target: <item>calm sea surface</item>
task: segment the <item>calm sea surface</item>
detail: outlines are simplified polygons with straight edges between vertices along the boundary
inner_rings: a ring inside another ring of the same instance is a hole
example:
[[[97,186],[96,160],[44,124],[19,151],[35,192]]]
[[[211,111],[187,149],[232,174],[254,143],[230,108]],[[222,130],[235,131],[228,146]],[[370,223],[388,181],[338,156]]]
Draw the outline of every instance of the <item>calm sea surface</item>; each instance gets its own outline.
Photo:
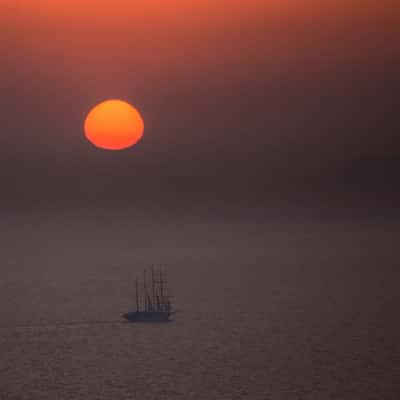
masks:
[[[243,221],[238,218],[221,220],[201,218],[163,218],[156,214],[145,218],[123,213],[117,216],[99,212],[89,216],[51,214],[46,216],[29,214],[3,216],[1,232],[0,283],[0,399],[228,399],[398,399],[400,391],[400,355],[399,288],[400,248],[398,241],[400,224],[367,221],[343,222],[305,220],[294,222]],[[170,324],[130,324],[122,322],[120,315],[134,306],[134,277],[152,263],[166,265],[169,283],[178,312]]]

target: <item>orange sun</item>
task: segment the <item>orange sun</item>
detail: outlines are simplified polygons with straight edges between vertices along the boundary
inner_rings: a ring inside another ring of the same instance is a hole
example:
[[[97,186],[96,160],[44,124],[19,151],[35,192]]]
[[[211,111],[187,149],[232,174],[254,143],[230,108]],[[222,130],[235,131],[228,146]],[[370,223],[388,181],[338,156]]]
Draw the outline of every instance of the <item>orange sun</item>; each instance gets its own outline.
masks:
[[[99,104],[92,109],[87,116],[84,125],[85,136],[93,144],[98,147],[109,150],[119,150],[127,148],[137,143],[142,137],[144,129],[144,122],[139,112],[132,106],[128,103],[120,100],[108,100]]]

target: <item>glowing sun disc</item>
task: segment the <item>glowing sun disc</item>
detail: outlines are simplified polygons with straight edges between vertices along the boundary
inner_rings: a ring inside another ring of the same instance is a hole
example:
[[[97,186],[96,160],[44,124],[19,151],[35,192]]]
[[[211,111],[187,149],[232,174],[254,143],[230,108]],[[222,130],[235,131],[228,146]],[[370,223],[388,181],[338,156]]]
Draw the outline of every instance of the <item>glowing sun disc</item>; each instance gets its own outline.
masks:
[[[100,148],[110,150],[121,150],[132,146],[140,140],[143,134],[144,128],[144,122],[138,110],[127,102],[113,99],[102,102],[91,109],[86,118],[84,124],[84,130],[86,138],[93,144]]]

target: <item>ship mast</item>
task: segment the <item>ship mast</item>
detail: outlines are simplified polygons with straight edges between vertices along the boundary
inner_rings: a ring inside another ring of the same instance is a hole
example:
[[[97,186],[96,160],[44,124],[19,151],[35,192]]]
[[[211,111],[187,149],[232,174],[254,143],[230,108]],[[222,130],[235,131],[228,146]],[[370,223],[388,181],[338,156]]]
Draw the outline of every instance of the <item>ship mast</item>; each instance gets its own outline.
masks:
[[[136,311],[139,312],[139,293],[138,282],[138,278],[136,278],[135,287],[136,285]]]
[[[162,304],[164,302],[163,285],[162,271],[161,266],[159,272],[160,288],[160,294]]]
[[[151,269],[152,287],[152,299],[153,307],[155,306],[156,302],[156,295],[155,282],[154,265],[152,265]]]
[[[146,277],[146,270],[144,270],[144,311],[148,311],[148,301],[147,294]]]

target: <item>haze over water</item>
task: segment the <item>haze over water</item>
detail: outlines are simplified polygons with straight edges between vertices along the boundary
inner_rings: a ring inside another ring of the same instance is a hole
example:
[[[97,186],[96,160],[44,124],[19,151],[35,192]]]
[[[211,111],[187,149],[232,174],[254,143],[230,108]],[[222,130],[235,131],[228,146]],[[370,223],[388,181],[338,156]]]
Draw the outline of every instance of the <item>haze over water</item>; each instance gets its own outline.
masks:
[[[1,332],[0,341],[1,362],[0,397],[6,399],[261,399],[396,399],[399,391],[398,368],[400,326],[397,318],[400,251],[392,240],[399,231],[399,223],[359,220],[334,222],[329,219],[298,218],[291,221],[268,218],[225,217],[208,219],[204,217],[170,216],[155,213],[140,216],[131,211],[112,212],[105,209],[91,212],[63,214],[20,213],[3,216],[0,297]],[[164,263],[178,313],[170,324],[129,324],[122,321],[120,314],[134,307],[134,277],[152,263]]]

